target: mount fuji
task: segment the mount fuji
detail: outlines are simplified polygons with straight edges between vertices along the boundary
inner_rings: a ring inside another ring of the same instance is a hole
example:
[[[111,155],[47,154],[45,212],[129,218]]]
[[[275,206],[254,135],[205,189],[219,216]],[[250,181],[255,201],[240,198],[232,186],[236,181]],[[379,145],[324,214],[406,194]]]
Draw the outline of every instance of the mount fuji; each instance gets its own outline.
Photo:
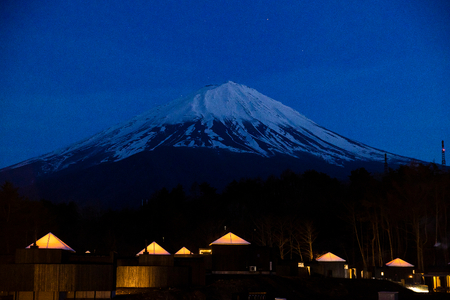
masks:
[[[410,163],[412,159],[383,151],[349,139],[320,126],[294,110],[248,87],[232,82],[228,82],[218,86],[214,85],[207,86],[191,94],[150,110],[126,122],[114,126],[91,137],[58,150],[0,170],[0,180],[7,180],[27,189],[35,197],[53,198],[57,200],[95,201],[106,202],[137,201],[148,196],[154,190],[179,184],[189,185],[193,183],[206,181],[214,186],[223,187],[233,180],[248,177],[275,175],[288,168],[296,172],[314,169],[328,173],[333,176],[344,177],[349,170],[362,167],[382,172],[385,154],[388,155],[390,167]]]

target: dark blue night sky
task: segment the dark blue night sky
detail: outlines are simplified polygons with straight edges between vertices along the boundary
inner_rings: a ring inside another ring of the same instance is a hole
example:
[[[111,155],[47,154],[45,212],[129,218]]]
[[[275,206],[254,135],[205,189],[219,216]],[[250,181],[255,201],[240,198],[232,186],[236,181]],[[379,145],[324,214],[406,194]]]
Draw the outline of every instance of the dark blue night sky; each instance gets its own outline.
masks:
[[[82,139],[152,108],[209,84],[219,84],[230,80],[250,87],[295,109],[317,123],[333,131],[376,148],[430,162],[441,163],[440,140],[450,140],[450,2],[446,0],[318,1],[99,1],[61,0],[39,1],[3,0],[0,5],[0,168],[52,151]]]

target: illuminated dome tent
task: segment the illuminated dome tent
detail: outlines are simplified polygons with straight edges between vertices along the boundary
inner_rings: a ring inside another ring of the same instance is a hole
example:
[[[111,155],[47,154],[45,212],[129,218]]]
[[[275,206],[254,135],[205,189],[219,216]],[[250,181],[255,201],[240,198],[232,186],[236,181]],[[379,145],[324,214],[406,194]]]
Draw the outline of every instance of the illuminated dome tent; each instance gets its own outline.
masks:
[[[342,278],[349,278],[348,270],[348,266],[349,265],[345,264],[346,260],[330,252],[322,255],[315,260],[319,263],[316,265],[312,265],[311,268],[312,272],[321,274],[327,277]]]
[[[193,253],[186,248],[187,247],[182,247],[180,250],[175,253],[175,255],[190,255]]]
[[[154,241],[146,247],[148,254],[153,255],[172,255]],[[135,255],[138,256],[144,254],[145,248]]]
[[[402,282],[403,284],[407,282],[412,284],[413,278],[414,270],[414,265],[411,264],[399,258],[397,258],[387,263],[386,264],[385,272],[384,277],[388,279],[390,279],[397,282]]]
[[[320,262],[345,262],[345,260],[330,252],[324,254],[318,258],[316,260]]]
[[[66,250],[70,251],[75,252],[73,249],[66,244],[53,234],[50,231],[49,233],[38,240],[37,239],[36,244],[39,248],[46,249],[57,249]],[[30,248],[35,244],[33,243],[26,247],[26,248]]]
[[[413,267],[415,266],[399,258],[397,258],[393,260],[387,263],[386,262],[386,266],[393,267]]]
[[[245,271],[249,271],[249,266],[248,259],[250,248],[250,242],[249,242],[230,232],[209,244],[212,248],[212,273],[228,272]]]
[[[209,245],[249,245],[251,244],[247,241],[230,232],[220,238],[214,241]]]

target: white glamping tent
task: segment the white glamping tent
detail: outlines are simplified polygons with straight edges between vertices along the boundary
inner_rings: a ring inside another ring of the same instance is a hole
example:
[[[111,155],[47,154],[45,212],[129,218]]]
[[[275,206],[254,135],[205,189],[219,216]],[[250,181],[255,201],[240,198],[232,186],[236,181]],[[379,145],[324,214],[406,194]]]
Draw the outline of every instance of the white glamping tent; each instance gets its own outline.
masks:
[[[345,260],[334,254],[330,252],[329,252],[325,254],[324,254],[316,259],[316,261],[323,262],[345,262]]]
[[[315,259],[318,262],[317,267],[314,268],[314,272],[321,274],[327,277],[342,278],[348,278],[348,265],[345,264],[346,260],[330,252],[328,252]]]
[[[154,241],[152,243],[148,245],[146,249],[147,249],[148,254],[153,255],[170,255],[170,253],[168,252],[158,244]],[[135,255],[138,256],[144,253],[145,249],[145,248],[140,251],[140,252]]]
[[[57,237],[53,234],[50,231],[49,233],[38,240],[37,239],[36,244],[39,248],[46,249],[60,249],[75,252],[74,250]],[[35,244],[33,243],[28,246],[25,248],[29,248]]]
[[[175,253],[175,255],[189,255],[194,254],[185,247],[182,247],[180,250]]]
[[[251,244],[247,241],[230,232],[220,238],[214,241],[209,245],[249,245]]]
[[[413,267],[415,266],[399,258],[397,258],[393,260],[387,263],[386,262],[386,266],[393,267]]]

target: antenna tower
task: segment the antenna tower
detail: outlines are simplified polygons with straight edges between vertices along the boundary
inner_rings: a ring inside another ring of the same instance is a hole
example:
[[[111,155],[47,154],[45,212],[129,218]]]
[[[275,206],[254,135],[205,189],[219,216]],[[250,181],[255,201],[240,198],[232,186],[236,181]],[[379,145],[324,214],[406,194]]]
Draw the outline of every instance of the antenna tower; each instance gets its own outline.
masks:
[[[446,164],[445,157],[445,153],[444,142],[442,139],[442,165],[445,166]]]

